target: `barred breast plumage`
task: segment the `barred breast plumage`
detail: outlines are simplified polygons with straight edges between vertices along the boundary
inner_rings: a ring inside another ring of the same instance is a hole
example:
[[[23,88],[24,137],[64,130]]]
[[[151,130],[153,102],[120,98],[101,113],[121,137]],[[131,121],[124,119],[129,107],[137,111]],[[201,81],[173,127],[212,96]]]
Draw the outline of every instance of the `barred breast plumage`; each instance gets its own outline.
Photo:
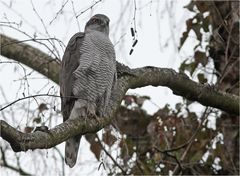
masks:
[[[116,73],[116,68],[115,53],[113,45],[110,40],[106,35],[101,32],[97,31],[92,31],[85,34],[84,40],[82,46],[80,47],[80,51],[81,55],[79,59],[79,64],[78,68],[73,72],[75,80],[73,86],[73,94],[80,99],[86,100],[90,103],[97,107],[96,110],[100,116],[104,116],[105,111],[108,104],[111,93],[111,90],[114,84]]]

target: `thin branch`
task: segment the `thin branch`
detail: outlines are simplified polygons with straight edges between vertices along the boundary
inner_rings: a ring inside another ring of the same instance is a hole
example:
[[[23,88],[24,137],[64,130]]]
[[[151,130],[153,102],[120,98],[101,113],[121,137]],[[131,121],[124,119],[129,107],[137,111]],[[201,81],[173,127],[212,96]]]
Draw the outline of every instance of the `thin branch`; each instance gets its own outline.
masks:
[[[18,168],[8,164],[7,160],[6,162],[5,152],[4,152],[2,147],[0,147],[0,149],[2,157],[2,159],[1,157],[2,161],[0,165],[3,167],[5,167],[12,170],[17,172],[21,175],[33,175],[25,171],[20,167]]]
[[[176,161],[177,165],[176,168],[177,166],[180,170],[181,172],[183,169],[181,163],[178,158],[174,155],[173,155],[166,151],[162,151],[155,147],[155,148],[157,151],[162,153],[172,158]]]
[[[103,162],[101,162],[98,167],[98,172],[100,169],[102,165],[105,171],[106,170],[105,165]]]
[[[195,138],[201,128],[199,127],[202,127],[202,123],[205,121],[203,119],[200,124],[199,123],[198,127],[191,137],[184,143],[180,145],[177,147],[169,149],[163,150],[158,149],[160,148],[154,147],[157,151],[158,151],[162,153],[171,152],[173,152],[181,149],[184,148],[190,144]],[[205,115],[207,110],[207,108],[206,108],[203,114]],[[203,115],[202,116],[203,118]]]
[[[22,43],[15,43],[19,41],[14,39],[13,39],[2,34],[0,36],[1,42],[1,55],[14,60],[22,63],[28,66],[34,70],[37,71],[42,74],[49,78],[56,83],[58,83],[59,71],[59,67],[60,65],[56,59],[52,57],[38,49],[33,47],[30,45]],[[6,45],[10,43],[12,43],[12,45]],[[3,45],[6,47],[2,47]]]
[[[54,147],[55,151],[56,150],[60,157],[62,161],[62,176],[65,176],[65,161],[64,157],[61,152],[57,147]]]
[[[136,165],[137,167],[140,171],[142,175],[144,175],[144,171],[141,167],[142,165],[143,165],[141,161],[137,158],[136,161]],[[146,167],[146,166],[145,165],[145,167]],[[141,165],[141,166],[140,166],[140,165]]]
[[[80,29],[80,25],[78,19],[77,18],[77,14],[75,9],[73,0],[71,0],[72,9],[74,14],[74,18],[75,17],[78,28],[79,32],[82,31]]]
[[[52,38],[54,37],[50,38],[35,38],[23,40],[14,42],[15,43],[9,43],[5,45],[0,46],[2,47],[2,48],[8,45],[17,44],[18,43],[22,43],[30,41],[35,41],[33,42],[38,41],[44,41],[55,40],[65,47],[66,47],[63,42],[56,38]]]
[[[46,96],[57,97],[61,97],[58,95],[44,94],[36,94],[38,95],[25,96],[27,97],[20,98],[12,102],[1,108],[0,107],[0,111],[1,111],[9,107],[18,102],[26,99],[38,97]]]
[[[77,15],[76,14],[76,18],[77,18],[81,15],[87,11],[91,9],[96,5],[102,1],[103,0],[99,0],[97,1],[93,3],[95,4],[93,4],[89,7],[81,12]]]
[[[108,157],[112,160],[115,165],[121,170],[123,175],[126,175],[126,171],[122,168],[112,156],[105,148],[101,142],[101,141],[96,133],[96,137],[99,143],[99,144]]]
[[[70,0],[65,0],[67,1],[63,3],[60,9],[56,14],[54,18],[51,20],[49,24],[51,25],[53,22],[53,21],[57,19],[58,15],[62,13],[63,11],[63,9],[68,2]]]
[[[44,43],[39,41],[40,40],[34,40],[35,37],[30,36],[30,35],[23,31],[11,25],[6,25],[4,24],[0,26],[5,27],[7,27],[15,30],[25,35],[31,39],[35,42],[44,46],[55,58],[59,60],[58,56],[54,53],[54,49],[53,51],[48,45]],[[3,36],[2,34],[1,37]],[[13,41],[12,44],[14,43]],[[1,47],[3,47],[2,45]]]
[[[47,27],[40,15],[37,11],[34,4],[32,0],[31,1],[32,8],[34,12],[39,19],[43,26],[46,34],[50,39],[51,37],[49,36],[51,36],[48,31]],[[60,55],[58,50],[56,46],[54,41],[51,41],[50,44],[51,44],[53,48],[56,52],[58,56],[59,59],[60,57]]]
[[[173,175],[176,174],[177,170],[180,169],[180,173],[183,170],[181,164],[182,160],[183,161],[191,147],[194,140],[199,132],[202,128],[202,126],[204,122],[207,117],[211,112],[210,110],[207,114],[207,112],[209,108],[207,106],[201,117],[201,124],[200,122],[196,130],[193,135],[192,135],[188,141],[181,145],[175,148],[164,150],[162,150],[158,148],[155,146],[154,149],[157,150],[157,151],[167,155],[168,156],[173,158],[177,163],[176,167],[174,168]],[[183,154],[182,155],[179,161],[178,159],[177,158],[177,157],[171,154],[170,153],[181,149],[185,147],[187,147]]]
[[[207,107],[206,107],[200,119],[201,119],[201,124],[200,122],[196,130],[189,140],[189,142],[186,149],[182,155],[180,159],[180,162],[182,162],[185,158],[190,149],[191,148],[194,141],[194,140],[201,129],[202,129],[203,125],[203,124],[205,120],[211,112],[211,108],[209,112],[208,113],[209,108]],[[174,176],[178,170],[178,169],[182,170],[182,167],[181,169],[178,165],[174,168],[173,173]]]
[[[181,149],[185,147],[190,143],[191,139],[191,137],[188,141],[181,145],[177,147],[169,149],[163,150],[158,149],[160,148],[154,147],[157,151],[158,151],[162,153],[173,152]]]

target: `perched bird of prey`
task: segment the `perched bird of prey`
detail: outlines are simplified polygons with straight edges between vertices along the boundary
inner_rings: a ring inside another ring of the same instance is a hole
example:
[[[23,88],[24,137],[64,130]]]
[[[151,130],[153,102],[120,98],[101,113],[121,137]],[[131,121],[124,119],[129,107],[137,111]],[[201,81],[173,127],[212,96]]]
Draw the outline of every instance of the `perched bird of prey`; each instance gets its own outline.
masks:
[[[95,117],[96,116],[101,117],[105,117],[108,107],[109,101],[111,97],[111,92],[116,84],[117,78],[115,53],[113,45],[109,38],[109,19],[107,16],[100,14],[95,14],[86,24],[84,33],[79,32],[72,37],[69,42],[65,51],[62,61],[60,73],[60,83],[61,105],[64,122],[68,119]],[[75,165],[77,158],[81,135],[66,140],[65,153],[65,161],[71,168]]]

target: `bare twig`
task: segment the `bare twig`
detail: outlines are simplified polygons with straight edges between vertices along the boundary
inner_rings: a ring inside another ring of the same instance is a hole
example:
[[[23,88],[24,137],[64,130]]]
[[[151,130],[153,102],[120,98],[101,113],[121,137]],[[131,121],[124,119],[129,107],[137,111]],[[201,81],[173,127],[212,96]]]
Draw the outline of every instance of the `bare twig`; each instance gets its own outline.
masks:
[[[20,98],[16,100],[1,108],[0,107],[0,111],[1,111],[7,108],[20,101],[31,98],[40,97],[44,96],[57,97],[61,97],[58,95],[44,94],[36,94],[38,95],[25,96],[27,97]]]
[[[21,175],[33,175],[25,171],[20,167],[18,168],[13,166],[7,163],[9,162],[6,161],[5,152],[1,146],[0,149],[2,157],[2,159],[1,157],[2,161],[0,165],[3,167],[5,167],[12,170],[17,172]]]
[[[51,36],[48,31],[47,27],[44,22],[43,20],[37,11],[32,0],[31,1],[31,3],[33,10],[39,19],[42,24],[44,28],[45,32],[50,39],[51,37]],[[58,58],[61,58],[58,50],[56,46],[54,41],[51,41],[50,44],[51,44],[53,48],[56,52],[58,56]]]
[[[167,151],[163,151],[158,149],[158,148],[155,147],[155,148],[157,151],[162,153],[172,158],[176,161],[178,168],[180,169],[180,173],[183,169],[182,166],[179,160],[176,156],[171,154]]]
[[[55,40],[65,47],[66,47],[64,43],[58,39],[56,38],[32,38],[30,39],[18,41],[14,41],[16,42],[6,44],[1,46],[1,48],[4,48],[6,46],[15,44],[22,43],[30,41],[35,41],[33,42],[40,41],[44,41]]]
[[[55,151],[56,150],[60,157],[62,161],[62,176],[65,176],[65,161],[64,157],[61,152],[57,147],[54,147]]]
[[[103,0],[99,0],[95,2],[91,5],[91,6],[81,12],[77,15],[76,14],[76,18],[77,18],[81,15],[87,11],[91,9],[96,5],[102,1]]]
[[[106,170],[105,165],[103,162],[103,161],[99,164],[98,168],[98,172],[100,169],[102,165],[105,171]]]
[[[99,144],[108,157],[112,160],[115,165],[121,170],[123,175],[126,175],[126,171],[122,168],[112,156],[105,148],[101,142],[101,141],[96,133],[96,137],[99,143]]]
[[[75,9],[73,0],[71,0],[72,8],[76,21],[78,27],[79,33],[81,31],[79,22],[77,18],[77,14]]]
[[[40,32],[37,27],[33,25],[32,20],[31,22],[26,19],[23,15],[13,8],[13,6],[9,6],[6,2],[5,0],[1,0],[0,2],[12,12],[22,20],[17,25],[17,26],[21,26],[21,25],[23,22],[29,26],[33,29],[38,33],[43,35],[44,34]],[[15,23],[16,25],[15,21],[14,23],[11,24],[14,24]]]
[[[55,17],[51,20],[49,24],[51,25],[53,22],[53,21],[57,19],[58,15],[62,13],[63,9],[68,2],[70,0],[66,0],[62,5],[58,12],[56,13]]]
[[[1,24],[2,27],[7,27],[15,30],[25,35],[30,38],[30,40],[34,41],[35,42],[44,46],[55,58],[55,59],[59,60],[59,58],[54,52],[52,49],[50,49],[48,45],[44,43],[39,41],[40,40],[35,40],[34,37],[31,36],[25,32],[11,25],[9,25]],[[16,44],[13,42],[11,42],[11,44]],[[6,46],[7,46],[7,44],[3,45]],[[1,46],[2,48],[2,45]]]
[[[180,159],[180,162],[182,162],[185,158],[190,149],[191,148],[194,141],[194,140],[199,132],[202,128],[202,126],[205,120],[211,112],[211,109],[208,113],[208,109],[210,108],[206,107],[201,117],[201,124],[200,122],[196,130],[189,140],[188,143],[186,150],[185,150]],[[178,164],[174,169],[173,172],[173,174],[174,176],[179,168]]]

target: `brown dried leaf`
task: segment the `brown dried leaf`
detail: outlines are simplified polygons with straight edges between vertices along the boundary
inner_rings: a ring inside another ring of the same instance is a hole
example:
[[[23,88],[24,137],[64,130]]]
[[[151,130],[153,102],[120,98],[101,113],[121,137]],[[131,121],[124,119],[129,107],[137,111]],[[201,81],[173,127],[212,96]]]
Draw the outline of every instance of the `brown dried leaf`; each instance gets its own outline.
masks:
[[[186,22],[187,30],[186,31],[182,33],[182,37],[180,39],[180,46],[177,48],[180,50],[187,38],[190,31],[192,27],[193,22],[192,24],[193,18],[190,19],[189,18]]]
[[[39,112],[44,112],[42,111],[48,110],[48,108],[46,104],[45,103],[41,103],[38,108]]]
[[[209,11],[209,7],[206,2],[202,1],[195,1],[195,4],[198,9],[201,13],[203,13],[207,11]]]
[[[195,1],[191,1],[188,5],[184,6],[185,9],[186,7],[189,11],[194,12],[193,7],[194,9],[195,3]]]
[[[111,147],[117,140],[117,138],[113,135],[112,135],[110,131],[105,131],[107,132],[103,133],[103,142],[109,146]]]
[[[92,141],[90,147],[90,149],[94,154],[98,161],[99,159],[100,161],[100,156],[102,149],[99,143],[95,141]]]
[[[203,84],[207,82],[207,80],[204,75],[205,74],[200,73],[197,75],[199,82]]]
[[[34,128],[29,126],[28,126],[24,128],[24,132],[27,133],[31,133],[32,132]]]
[[[206,65],[208,61],[207,57],[205,52],[197,51],[196,51],[194,55],[195,61],[197,64],[200,63],[204,66],[206,66]]]
[[[33,119],[33,123],[34,122],[38,124],[42,122],[40,121],[42,121],[40,117],[37,117]]]
[[[133,96],[129,95],[125,95],[123,99],[124,101],[125,106],[129,106],[133,104],[131,103],[134,103],[134,99]]]

